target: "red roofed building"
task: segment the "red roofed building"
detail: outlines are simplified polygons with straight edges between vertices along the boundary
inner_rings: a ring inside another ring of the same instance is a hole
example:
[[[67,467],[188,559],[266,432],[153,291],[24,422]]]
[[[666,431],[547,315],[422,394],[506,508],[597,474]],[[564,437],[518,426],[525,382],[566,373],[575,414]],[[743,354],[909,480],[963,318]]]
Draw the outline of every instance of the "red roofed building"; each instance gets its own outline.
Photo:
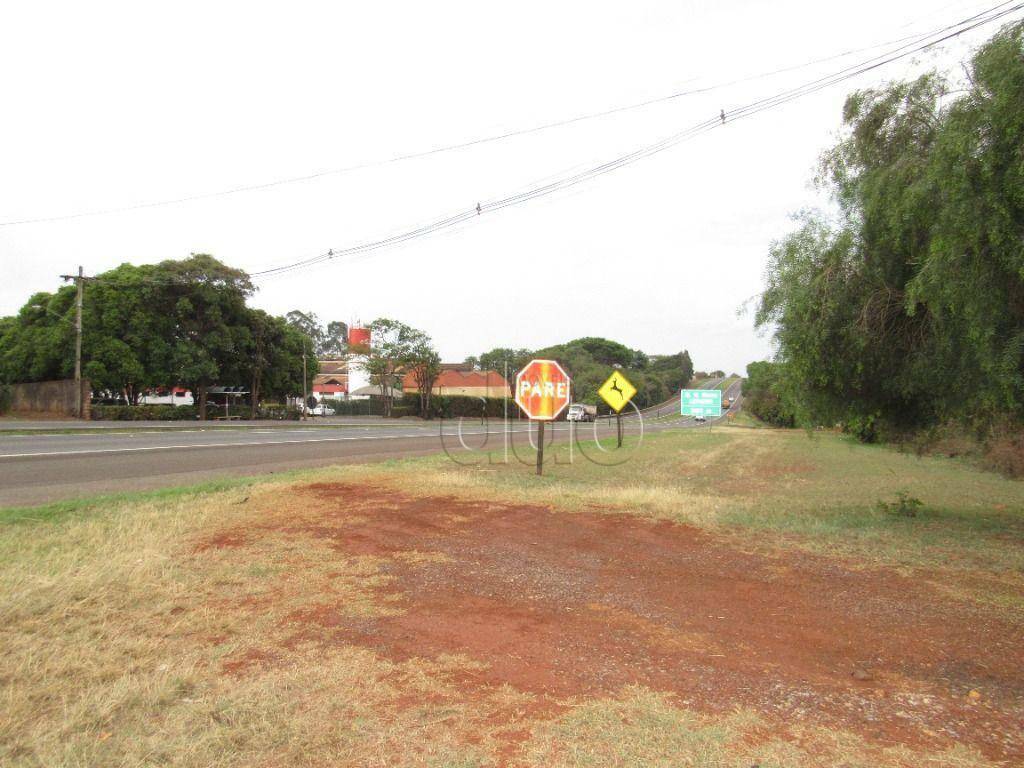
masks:
[[[327,397],[345,397],[348,392],[348,364],[346,360],[319,360],[319,373],[313,378],[312,387],[313,394],[318,400]]]
[[[432,394],[444,396],[490,397],[499,398],[509,395],[511,391],[504,377],[496,371],[465,370],[463,364],[442,364],[442,369],[432,389]],[[410,372],[403,377],[403,392],[413,394],[418,392],[415,378]]]

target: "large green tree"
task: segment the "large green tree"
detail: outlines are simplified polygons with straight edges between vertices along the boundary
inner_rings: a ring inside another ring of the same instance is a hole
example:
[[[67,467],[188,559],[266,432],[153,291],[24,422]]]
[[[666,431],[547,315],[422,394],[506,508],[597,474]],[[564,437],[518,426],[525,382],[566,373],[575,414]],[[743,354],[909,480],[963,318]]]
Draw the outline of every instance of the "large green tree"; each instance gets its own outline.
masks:
[[[851,94],[844,108],[845,133],[836,147],[824,155],[819,182],[832,192],[840,213],[835,219],[805,213],[801,227],[771,248],[767,283],[757,314],[757,324],[774,329],[784,386],[801,418],[810,422],[842,422],[864,439],[874,439],[880,426],[908,429],[951,418],[989,421],[1001,413],[1024,416],[1024,55],[1024,24],[1005,27],[974,56],[961,94],[946,80],[932,73],[913,81]]]
[[[348,325],[342,321],[331,321],[324,325],[315,313],[306,311],[292,310],[286,314],[285,318],[289,324],[301,331],[308,337],[311,343],[311,352],[320,358],[326,358],[339,357],[347,351],[347,343]]]
[[[185,383],[196,396],[200,418],[206,419],[207,388],[215,382],[244,380],[247,365],[243,355],[253,342],[247,322],[246,300],[254,290],[247,273],[223,264],[207,254],[194,254],[187,260],[162,262],[156,266],[155,278],[162,286],[163,307],[173,320],[174,336],[170,357],[170,369],[176,380]]]
[[[430,339],[425,333],[402,322],[388,318],[377,318],[370,325],[372,343],[366,353],[366,368],[372,380],[378,385],[382,398],[384,416],[390,416],[393,403],[392,388],[401,388],[401,378],[403,373],[417,362],[418,357],[422,357],[424,351],[430,349]]]
[[[83,305],[83,372],[96,391],[110,393],[134,404],[147,388],[183,384],[191,388],[205,417],[206,387],[213,383],[252,385],[254,410],[261,396],[283,397],[301,392],[303,347],[307,336],[284,320],[245,306],[254,289],[246,273],[229,267],[202,253],[186,259],[141,266],[125,264],[86,281]],[[35,293],[16,316],[0,319],[0,382],[37,381],[71,377],[74,366],[75,287],[66,285],[54,293]],[[317,370],[314,356],[308,370],[310,380]]]

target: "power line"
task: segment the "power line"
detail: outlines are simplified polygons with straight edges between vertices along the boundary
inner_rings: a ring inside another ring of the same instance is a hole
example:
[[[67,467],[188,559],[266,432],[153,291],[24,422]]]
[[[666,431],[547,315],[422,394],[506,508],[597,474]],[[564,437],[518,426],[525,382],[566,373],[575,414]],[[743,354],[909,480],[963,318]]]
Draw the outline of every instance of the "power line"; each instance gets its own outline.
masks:
[[[1024,8],[1024,1],[1006,9],[1010,2],[1003,2],[987,10],[929,33],[915,36],[914,41],[814,80],[729,110],[723,110],[726,120],[716,115],[651,144],[588,169],[559,178],[547,184],[533,186],[522,192],[497,199],[476,203],[471,207],[382,239],[323,253],[287,264],[250,273],[249,278],[261,281],[335,260],[353,261],[382,249],[402,244],[470,221],[485,212],[491,213],[569,188],[654,155],[730,122],[750,117],[933,47],[983,25],[988,24]],[[187,284],[195,281],[188,280],[136,277],[133,282],[168,284]],[[120,282],[116,278],[94,278],[105,283]]]
[[[725,120],[717,115],[632,152],[583,171],[505,198],[478,203],[472,207],[401,233],[385,238],[338,250],[332,249],[311,258],[251,273],[253,279],[262,280],[329,261],[363,255],[450,228],[470,220],[485,212],[493,212],[568,188],[626,166],[719,127],[726,123],[750,117],[933,47],[983,25],[988,24],[1024,8],[1024,2],[1009,8],[1010,2],[1004,2],[987,10],[927,34],[915,36],[915,41],[803,84],[724,112]]]
[[[30,218],[0,222],[0,227],[7,227],[46,223],[130,212],[211,199],[309,181],[441,154],[510,139],[668,102],[692,95],[701,94],[790,72],[883,47],[920,39],[921,35],[917,34],[812,60],[807,62],[697,88],[678,91],[654,98],[538,125],[420,151],[397,155],[390,158],[331,169],[259,183],[239,186],[221,190],[122,206],[42,217]]]

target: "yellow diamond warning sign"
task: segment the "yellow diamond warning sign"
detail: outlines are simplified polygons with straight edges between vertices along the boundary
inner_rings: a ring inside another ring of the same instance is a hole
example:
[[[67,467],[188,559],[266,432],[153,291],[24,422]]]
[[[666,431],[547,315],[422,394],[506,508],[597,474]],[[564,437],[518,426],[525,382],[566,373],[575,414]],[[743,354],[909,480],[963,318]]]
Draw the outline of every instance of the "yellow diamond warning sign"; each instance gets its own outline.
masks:
[[[628,404],[632,397],[636,394],[637,390],[620,371],[614,371],[597,392],[602,398],[615,412],[619,412]]]

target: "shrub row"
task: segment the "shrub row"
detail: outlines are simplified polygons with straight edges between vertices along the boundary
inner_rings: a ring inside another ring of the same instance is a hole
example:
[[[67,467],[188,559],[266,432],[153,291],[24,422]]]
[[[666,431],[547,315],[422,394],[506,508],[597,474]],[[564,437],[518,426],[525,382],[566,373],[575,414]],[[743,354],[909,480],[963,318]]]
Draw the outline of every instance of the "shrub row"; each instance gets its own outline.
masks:
[[[505,401],[501,398],[486,398],[459,396],[435,396],[431,396],[429,418],[478,418],[484,415],[491,418],[501,418],[505,409]],[[336,415],[356,416],[361,415],[383,416],[383,403],[378,397],[361,400],[344,400],[337,398],[325,398],[322,402],[334,411]],[[394,418],[414,416],[422,416],[419,394],[407,393],[393,403],[391,414]],[[511,398],[508,402],[508,413],[511,418],[516,418],[518,410]]]
[[[301,415],[300,409],[294,406],[277,404],[268,404],[261,407],[258,411],[258,418],[272,420],[299,420]]]
[[[92,405],[91,416],[93,420],[116,421],[189,421],[198,419],[198,410],[197,406],[151,405]],[[300,410],[292,406],[270,404],[260,408],[257,415],[258,419],[279,420],[299,420]],[[246,405],[236,405],[230,407],[227,415],[247,420],[251,415],[250,407]],[[226,416],[224,406],[207,405],[207,415],[208,419],[217,419]]]
[[[193,420],[197,419],[197,408],[192,406],[156,405],[140,405],[136,406],[120,405],[92,405],[91,410],[91,416],[92,420],[118,421],[166,420],[168,421]]]

